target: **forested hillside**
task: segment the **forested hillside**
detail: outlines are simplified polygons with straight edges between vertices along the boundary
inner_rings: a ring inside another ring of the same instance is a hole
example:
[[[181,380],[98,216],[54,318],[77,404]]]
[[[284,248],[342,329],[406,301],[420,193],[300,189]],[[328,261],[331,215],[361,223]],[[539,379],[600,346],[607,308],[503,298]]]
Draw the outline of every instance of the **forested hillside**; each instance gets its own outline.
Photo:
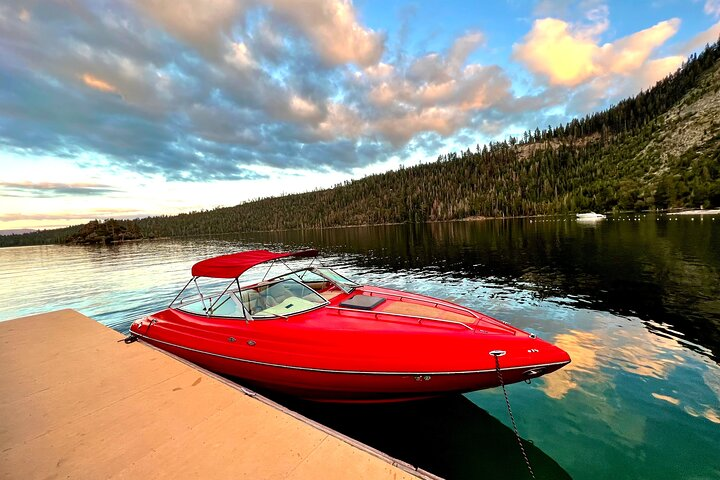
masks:
[[[720,46],[719,42],[706,48],[701,54],[691,56],[681,69],[659,82],[652,88],[609,109],[560,126],[525,133],[522,137],[440,156],[433,162],[367,177],[325,190],[258,200],[230,207],[178,215],[139,219],[137,224],[146,236],[175,236],[280,229],[309,228],[362,224],[448,220],[477,216],[492,217],[568,213],[590,210],[599,211],[661,209],[680,207],[720,207]],[[0,237],[0,245],[56,242],[61,233],[57,231]]]

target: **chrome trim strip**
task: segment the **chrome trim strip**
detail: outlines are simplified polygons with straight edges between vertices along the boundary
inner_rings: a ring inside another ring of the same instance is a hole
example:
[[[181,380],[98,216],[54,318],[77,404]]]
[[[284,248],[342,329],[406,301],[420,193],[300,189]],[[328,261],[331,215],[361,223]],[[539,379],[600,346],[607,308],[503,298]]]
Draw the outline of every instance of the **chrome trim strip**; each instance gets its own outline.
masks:
[[[264,366],[322,373],[362,375],[399,376],[436,375],[462,375],[486,373],[492,373],[497,372],[495,368],[483,370],[475,370],[440,372],[433,371],[427,372],[393,372],[371,371],[336,370],[294,366],[277,364],[233,357],[191,348],[156,339],[131,331],[130,334],[141,338],[150,342],[155,342],[184,350],[240,362],[249,363]],[[505,368],[501,368],[501,371],[508,371],[524,369],[530,369],[560,365],[564,365],[571,362],[568,361],[564,362],[557,362],[544,364],[526,365],[518,367]]]
[[[394,291],[390,292],[385,292],[378,290],[371,286],[364,286],[363,291],[370,293],[371,295],[376,295],[380,296],[385,295],[393,296],[399,298],[401,302],[403,298],[433,305],[436,308],[441,305],[447,308],[470,314],[476,319],[482,319],[483,317],[478,313],[467,307],[455,303],[433,298],[418,294],[414,294],[409,292],[402,292],[394,293]]]

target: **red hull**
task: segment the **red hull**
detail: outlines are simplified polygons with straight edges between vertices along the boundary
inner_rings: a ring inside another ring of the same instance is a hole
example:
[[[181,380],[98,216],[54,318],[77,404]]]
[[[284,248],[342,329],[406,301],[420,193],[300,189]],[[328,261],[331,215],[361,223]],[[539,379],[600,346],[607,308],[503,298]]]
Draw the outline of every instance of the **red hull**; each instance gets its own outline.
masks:
[[[154,345],[217,373],[238,378],[253,385],[306,399],[319,401],[360,402],[401,401],[499,386],[493,350],[506,352],[499,359],[504,382],[513,383],[549,373],[569,363],[570,359],[566,352],[523,331],[469,309],[427,297],[372,287],[360,287],[352,293],[386,298],[384,304],[372,311],[348,310],[336,306],[349,296],[343,293],[332,299],[328,305],[285,319],[252,320],[209,317],[191,314],[175,309],[167,309],[132,324],[131,333]],[[394,314],[400,307],[415,313]],[[428,311],[434,315],[417,315]]]

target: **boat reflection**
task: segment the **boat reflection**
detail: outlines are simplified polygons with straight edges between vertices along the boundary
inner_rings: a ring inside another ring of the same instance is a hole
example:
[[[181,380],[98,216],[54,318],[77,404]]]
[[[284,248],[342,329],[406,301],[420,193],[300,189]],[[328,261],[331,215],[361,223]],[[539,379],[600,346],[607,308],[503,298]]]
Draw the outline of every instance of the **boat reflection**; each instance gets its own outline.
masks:
[[[499,477],[506,478],[530,478],[512,430],[462,395],[456,395],[421,401],[396,404],[352,405],[310,403],[269,394],[270,398],[307,417],[364,443],[393,457],[447,479],[470,479]],[[523,441],[525,448],[537,478],[566,479],[572,478],[559,464],[531,442]]]

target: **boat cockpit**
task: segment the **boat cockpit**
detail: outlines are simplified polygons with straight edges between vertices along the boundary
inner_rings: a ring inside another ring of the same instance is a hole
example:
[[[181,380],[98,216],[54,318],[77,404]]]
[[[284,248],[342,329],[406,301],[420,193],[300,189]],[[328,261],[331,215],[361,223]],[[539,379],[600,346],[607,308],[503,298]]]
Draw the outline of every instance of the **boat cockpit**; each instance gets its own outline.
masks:
[[[260,319],[285,318],[312,310],[328,304],[331,299],[342,293],[349,293],[359,285],[327,267],[308,267],[291,272],[241,288],[237,277],[221,292],[203,294],[197,282],[198,277],[193,277],[168,307],[192,314],[213,317],[253,320]],[[182,293],[186,291],[192,282],[196,285],[195,291],[190,290],[190,294],[181,298]]]

